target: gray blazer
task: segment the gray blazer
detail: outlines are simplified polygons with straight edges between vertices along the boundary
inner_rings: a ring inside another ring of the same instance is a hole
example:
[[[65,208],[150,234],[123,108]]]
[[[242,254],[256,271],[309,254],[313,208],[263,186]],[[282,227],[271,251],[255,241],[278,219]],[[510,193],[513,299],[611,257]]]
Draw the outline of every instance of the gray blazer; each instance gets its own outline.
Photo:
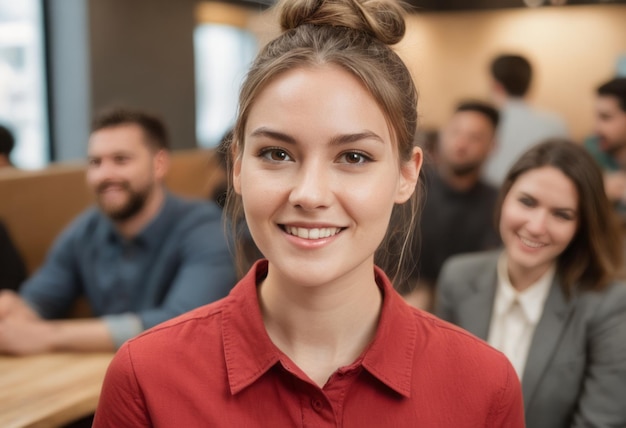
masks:
[[[578,292],[567,300],[556,278],[549,292],[542,316],[534,334],[522,379],[522,384],[527,427],[532,428],[588,427],[626,427],[626,285],[615,282],[602,292]],[[437,286],[436,314],[443,319],[453,323],[486,340],[492,311],[497,281],[497,261],[501,251],[493,251],[452,257],[443,267]]]

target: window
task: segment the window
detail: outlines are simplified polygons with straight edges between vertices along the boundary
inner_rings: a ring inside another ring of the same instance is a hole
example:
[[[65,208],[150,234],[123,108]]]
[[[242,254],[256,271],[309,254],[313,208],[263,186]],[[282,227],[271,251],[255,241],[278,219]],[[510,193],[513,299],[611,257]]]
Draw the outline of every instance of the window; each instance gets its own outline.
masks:
[[[196,133],[199,144],[204,147],[215,147],[221,139],[232,127],[235,119],[240,85],[257,51],[257,40],[250,32],[237,27],[223,24],[204,23],[196,27],[194,38],[196,69]]]
[[[45,82],[45,67],[43,41],[43,29],[42,6],[40,0],[0,0],[0,123],[11,130],[16,140],[16,145],[11,155],[11,159],[16,166],[24,168],[40,168],[49,162],[46,89]]]

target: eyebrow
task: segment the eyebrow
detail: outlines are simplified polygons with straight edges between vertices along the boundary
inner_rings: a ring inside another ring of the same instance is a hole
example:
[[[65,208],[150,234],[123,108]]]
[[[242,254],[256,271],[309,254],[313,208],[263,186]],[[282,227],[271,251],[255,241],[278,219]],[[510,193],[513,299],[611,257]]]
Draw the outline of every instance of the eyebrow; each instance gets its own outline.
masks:
[[[552,207],[552,210],[559,211],[567,211],[575,214],[579,213],[577,208],[563,207]],[[537,201],[537,198],[523,191],[520,191],[520,195],[531,199],[534,201]]]
[[[131,151],[121,150],[112,153],[104,155],[96,154],[98,155],[87,154],[87,160],[100,158],[107,157],[124,156],[133,157],[134,155]]]
[[[330,140],[330,145],[339,145],[346,144],[368,139],[377,141],[381,143],[385,143],[383,139],[375,133],[371,131],[366,130],[361,132],[350,134],[343,134],[335,136]],[[284,142],[285,143],[294,145],[297,143],[295,138],[287,134],[264,127],[257,128],[251,133],[251,137],[264,137]]]

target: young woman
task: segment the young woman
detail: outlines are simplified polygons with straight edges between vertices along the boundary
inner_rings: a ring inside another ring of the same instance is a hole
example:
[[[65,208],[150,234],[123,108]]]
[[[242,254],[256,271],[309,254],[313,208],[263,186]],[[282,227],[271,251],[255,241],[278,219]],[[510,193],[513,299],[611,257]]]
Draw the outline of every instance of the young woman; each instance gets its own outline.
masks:
[[[589,154],[575,143],[552,139],[527,151],[510,170],[501,190],[498,219],[505,250],[455,257],[444,266],[438,285],[437,314],[486,340],[509,356],[522,382],[527,424],[534,428],[587,427],[626,427],[626,287],[614,279],[621,266],[622,234],[617,225],[603,187],[602,174]]]
[[[393,276],[400,275],[396,255],[407,236],[406,230],[387,231],[392,213],[413,212],[413,218],[403,224],[411,227],[417,222],[415,189],[421,164],[421,151],[413,147],[416,119],[416,93],[409,72],[388,44],[398,43],[404,32],[403,16],[395,1],[369,0],[287,0],[278,4],[285,33],[262,50],[243,85],[232,147],[233,192],[226,206],[235,223],[244,216],[251,234],[265,258],[255,264],[226,299],[162,325],[126,344],[117,354],[107,374],[94,427],[184,426],[267,427],[341,426],[350,427],[523,427],[520,383],[506,358],[469,334],[405,304],[375,260]]]

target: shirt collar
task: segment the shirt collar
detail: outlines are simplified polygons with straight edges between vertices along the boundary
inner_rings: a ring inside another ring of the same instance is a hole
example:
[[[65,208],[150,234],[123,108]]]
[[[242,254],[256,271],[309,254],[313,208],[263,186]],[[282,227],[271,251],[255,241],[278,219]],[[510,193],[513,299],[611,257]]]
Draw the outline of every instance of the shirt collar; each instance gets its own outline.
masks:
[[[555,276],[556,266],[552,265],[537,281],[521,292],[518,292],[512,285],[508,274],[506,253],[502,253],[498,261],[497,270],[498,281],[495,300],[495,310],[497,315],[501,315],[509,310],[514,301],[518,301],[527,320],[534,325],[538,323],[543,311],[543,308]]]
[[[231,292],[222,315],[222,329],[225,358],[231,393],[236,394],[252,384],[271,368],[280,361],[285,366],[285,356],[271,341],[264,326],[257,296],[257,284],[267,275],[268,260],[259,260]],[[382,270],[375,268],[376,280],[383,294],[383,304],[379,323],[375,337],[359,359],[364,368],[386,386],[406,397],[410,396],[413,356],[417,339],[417,330],[412,310],[393,289],[392,285]],[[293,367],[284,367],[289,371],[295,371]]]

